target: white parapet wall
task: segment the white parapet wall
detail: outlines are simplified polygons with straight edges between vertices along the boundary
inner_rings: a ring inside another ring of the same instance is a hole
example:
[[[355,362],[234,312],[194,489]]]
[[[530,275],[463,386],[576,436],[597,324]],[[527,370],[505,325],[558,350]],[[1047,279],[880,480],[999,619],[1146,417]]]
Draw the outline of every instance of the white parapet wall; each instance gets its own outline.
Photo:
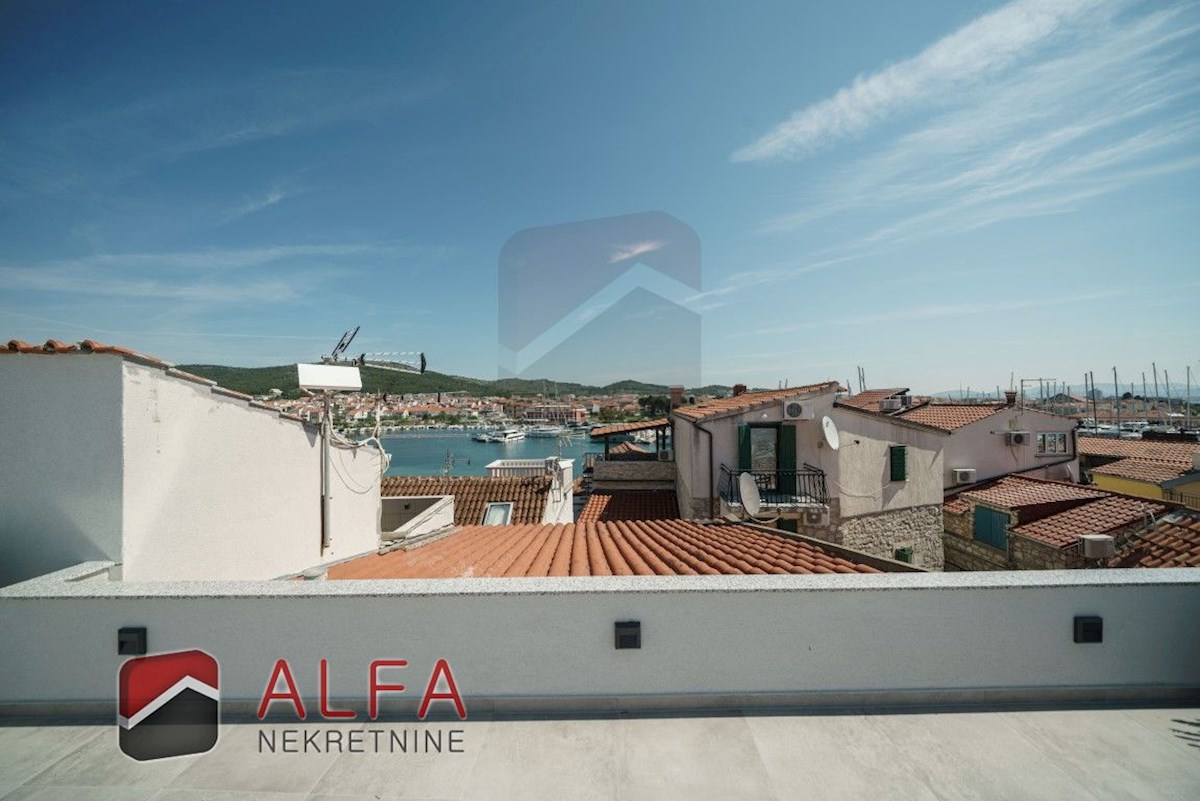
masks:
[[[535,706],[540,702],[582,703],[588,699],[634,705],[641,699],[676,700],[702,706],[865,697],[887,702],[910,696],[941,702],[1061,698],[1110,699],[1125,693],[1180,697],[1200,689],[1200,569],[871,575],[682,577],[145,583],[111,581],[103,563],[93,563],[0,590],[0,627],[7,643],[0,651],[0,709],[24,714],[43,709],[57,714],[113,702],[118,668],[117,631],[121,626],[146,626],[150,652],[201,648],[220,662],[222,699],[253,709],[277,659],[287,658],[305,699],[318,696],[320,659],[329,659],[332,697],[357,701],[366,698],[370,661],[404,658],[410,665],[397,677],[418,697],[437,659],[446,658],[468,706]],[[1074,643],[1073,618],[1083,614],[1103,618],[1103,643]],[[614,622],[640,620],[643,638],[640,650],[614,649]]]

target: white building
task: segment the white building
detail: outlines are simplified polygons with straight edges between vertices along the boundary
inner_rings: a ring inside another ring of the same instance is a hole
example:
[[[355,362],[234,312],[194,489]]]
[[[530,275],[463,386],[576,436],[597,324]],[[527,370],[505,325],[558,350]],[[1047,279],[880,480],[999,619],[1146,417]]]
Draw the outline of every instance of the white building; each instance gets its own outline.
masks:
[[[701,404],[678,406],[671,415],[680,511],[684,517],[703,518],[743,514],[738,481],[743,472],[754,474],[763,502],[763,514],[778,518],[778,526],[815,536],[881,557],[910,559],[920,567],[939,569],[942,565],[941,479],[946,432],[917,423],[869,414],[835,405],[837,381],[800,387],[753,393],[737,388],[734,396]],[[839,448],[835,451],[827,442],[823,421],[827,416],[839,432]]]
[[[319,563],[367,552],[378,547],[379,481],[384,455],[374,447],[334,446],[331,455],[329,530],[323,538],[321,499],[322,447],[318,428],[150,357],[87,340],[77,346],[51,341],[39,347],[13,340],[0,351],[0,401],[6,414],[0,453],[0,586],[94,559],[115,562],[125,579],[269,579]]]
[[[1008,392],[1006,401],[994,403],[966,403],[932,402],[910,396],[906,388],[870,390],[840,401],[841,405],[875,413],[879,416],[918,423],[945,431],[951,436],[945,444],[943,482],[947,490],[1013,473],[1058,480],[1077,481],[1079,477],[1075,419],[1018,404],[1016,392]]]

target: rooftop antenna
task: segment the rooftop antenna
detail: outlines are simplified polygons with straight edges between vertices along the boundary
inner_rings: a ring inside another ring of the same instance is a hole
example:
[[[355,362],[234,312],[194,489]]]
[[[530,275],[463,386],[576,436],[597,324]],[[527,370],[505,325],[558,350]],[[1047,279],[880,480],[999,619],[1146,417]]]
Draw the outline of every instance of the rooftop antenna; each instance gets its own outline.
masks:
[[[359,357],[352,359],[344,359],[343,355],[359,331],[361,326],[357,326],[345,332],[329,355],[320,357],[322,364],[364,367],[370,367],[398,372],[425,374],[427,365],[424,352],[361,353]]]

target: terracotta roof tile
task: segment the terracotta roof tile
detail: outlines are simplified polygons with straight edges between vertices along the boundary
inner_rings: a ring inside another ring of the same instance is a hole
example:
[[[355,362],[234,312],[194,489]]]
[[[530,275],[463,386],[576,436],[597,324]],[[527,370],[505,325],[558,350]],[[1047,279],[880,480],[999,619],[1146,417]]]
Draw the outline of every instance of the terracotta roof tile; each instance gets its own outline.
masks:
[[[1191,463],[1169,462],[1138,458],[1125,458],[1091,469],[1092,474],[1100,474],[1157,484],[1171,480],[1191,471]]]
[[[676,493],[672,491],[621,491],[612,493],[593,493],[580,513],[577,522],[582,523],[606,522],[621,520],[646,520],[673,519],[679,517]]]
[[[329,572],[329,579],[432,578],[477,577],[833,573],[876,573],[878,569],[857,563],[810,543],[749,526],[734,524],[703,525],[685,520],[658,520],[582,523],[558,525],[467,526],[448,536],[413,549],[361,557],[334,566]]]
[[[836,380],[816,384],[800,386],[783,389],[743,393],[738,395],[691,405],[680,406],[672,411],[673,415],[696,421],[700,421],[713,417],[748,410],[760,405],[782,400],[793,397],[837,391],[841,389],[840,385]]]
[[[959,515],[967,513],[970,508],[967,501],[959,496],[955,496],[946,500],[943,505],[943,511]]]
[[[1110,495],[1014,528],[1012,532],[1057,547],[1067,547],[1075,544],[1083,534],[1102,534],[1149,521],[1149,515],[1160,515],[1167,511],[1167,506],[1147,500],[1140,501],[1124,496]]]
[[[1079,435],[1078,440],[1078,451],[1081,456],[1094,456],[1150,459],[1166,462],[1175,462],[1190,465],[1193,453],[1200,452],[1200,443],[1184,443],[1135,440]]]
[[[455,496],[455,525],[466,526],[479,524],[488,504],[498,502],[513,502],[512,524],[540,524],[544,516],[547,496],[552,480],[550,475],[529,477],[452,476],[385,476],[382,481],[381,497]]]
[[[883,389],[869,389],[844,398],[839,401],[842,405],[874,412],[881,412],[880,401],[886,398],[906,394],[909,388],[885,388]]]
[[[136,352],[124,347],[105,345],[90,339],[82,341],[78,345],[74,345],[51,339],[40,345],[35,345],[13,338],[0,353],[40,354],[115,354],[148,364],[165,367],[170,366],[158,358]]]
[[[653,429],[669,426],[668,418],[658,418],[656,419],[616,424],[605,426],[600,426],[590,429],[590,438],[597,439],[602,438],[606,435],[612,435]]]
[[[1000,508],[1019,509],[1023,507],[1074,501],[1081,502],[1104,497],[1109,494],[1103,491],[1076,485],[1012,476],[1006,476],[993,483],[961,492],[960,497]]]
[[[1132,535],[1109,563],[1109,567],[1200,567],[1200,513],[1181,510],[1159,520],[1147,529]]]
[[[994,415],[1008,407],[1004,403],[987,404],[929,403],[895,415],[901,419],[920,423],[948,431],[954,430]]]

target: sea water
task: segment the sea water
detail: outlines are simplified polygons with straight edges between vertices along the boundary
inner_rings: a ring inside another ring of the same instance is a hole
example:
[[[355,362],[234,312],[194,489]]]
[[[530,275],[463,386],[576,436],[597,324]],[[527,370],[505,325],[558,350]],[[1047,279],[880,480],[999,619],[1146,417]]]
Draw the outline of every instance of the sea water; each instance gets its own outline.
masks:
[[[383,436],[382,443],[392,457],[387,475],[442,475],[447,465],[447,454],[454,460],[449,475],[486,475],[486,464],[499,459],[541,459],[556,455],[575,460],[575,475],[581,473],[583,455],[589,451],[603,451],[603,442],[590,442],[585,432],[565,441],[554,438],[527,438],[516,442],[498,443],[481,443],[473,440],[475,431],[419,430]]]

